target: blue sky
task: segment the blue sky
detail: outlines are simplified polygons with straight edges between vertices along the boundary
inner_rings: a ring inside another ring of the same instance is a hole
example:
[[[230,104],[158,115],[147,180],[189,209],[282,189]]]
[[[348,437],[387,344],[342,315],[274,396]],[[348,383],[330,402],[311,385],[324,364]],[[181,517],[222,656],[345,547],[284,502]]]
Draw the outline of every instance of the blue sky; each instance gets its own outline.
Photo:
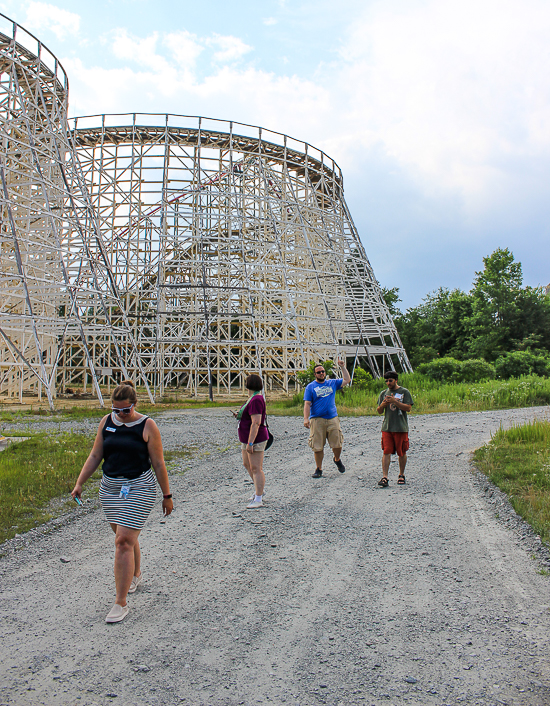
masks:
[[[354,1],[294,0],[242,1],[97,0],[93,2],[0,0],[0,10],[36,34],[63,63],[70,78],[70,113],[76,115],[118,112],[169,112],[214,117],[255,124],[307,141],[328,153],[344,171],[345,196],[380,284],[399,287],[404,306],[415,306],[426,293],[440,286],[468,288],[483,259],[497,247],[509,247],[523,266],[525,284],[546,286],[550,281],[550,4],[545,0],[413,0]]]

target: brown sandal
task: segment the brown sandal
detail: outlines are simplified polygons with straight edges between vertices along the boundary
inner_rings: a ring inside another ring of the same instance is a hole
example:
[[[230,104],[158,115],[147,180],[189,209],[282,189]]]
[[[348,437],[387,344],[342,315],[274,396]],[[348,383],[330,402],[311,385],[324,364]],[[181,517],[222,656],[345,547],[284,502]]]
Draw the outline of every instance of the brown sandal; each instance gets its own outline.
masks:
[[[383,477],[378,483],[379,486],[382,487],[387,487],[389,483],[387,478],[385,477]]]
[[[405,476],[401,474],[401,475],[398,476],[397,483],[398,484],[402,485],[406,483]]]

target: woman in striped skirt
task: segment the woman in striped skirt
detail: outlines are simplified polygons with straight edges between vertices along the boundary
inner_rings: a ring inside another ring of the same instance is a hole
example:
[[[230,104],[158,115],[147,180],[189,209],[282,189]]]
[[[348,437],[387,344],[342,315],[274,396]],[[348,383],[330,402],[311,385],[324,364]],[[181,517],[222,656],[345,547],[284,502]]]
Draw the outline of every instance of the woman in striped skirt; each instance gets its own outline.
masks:
[[[116,602],[106,618],[107,623],[121,622],[128,613],[127,594],[135,591],[141,581],[139,535],[155,501],[157,480],[163,493],[163,512],[166,517],[172,512],[173,504],[163,453],[159,429],[152,419],[136,411],[137,399],[134,383],[125,380],[112,393],[112,412],[101,420],[93,448],[82,469],[72,493],[73,497],[81,497],[83,483],[93,475],[103,459],[103,474],[99,494],[104,513],[115,534],[115,559],[114,568],[116,588]]]

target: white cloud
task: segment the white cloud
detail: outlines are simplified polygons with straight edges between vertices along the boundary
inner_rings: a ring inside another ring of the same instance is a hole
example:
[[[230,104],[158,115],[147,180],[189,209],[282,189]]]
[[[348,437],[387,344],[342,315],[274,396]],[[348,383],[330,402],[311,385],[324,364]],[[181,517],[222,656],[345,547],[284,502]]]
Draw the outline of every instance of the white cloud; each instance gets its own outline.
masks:
[[[459,190],[472,206],[509,175],[507,161],[543,153],[550,157],[550,53],[548,41],[550,26],[550,5],[543,1],[464,0],[448,2],[405,3],[397,1],[375,5],[355,23],[342,52],[346,70],[337,69],[342,83],[339,91],[345,102],[345,119],[355,141],[366,147],[382,144],[387,154],[428,182],[436,189],[441,186]]]
[[[203,47],[196,35],[186,31],[180,31],[166,35],[164,41],[179,65],[190,69],[195,67],[196,61],[203,50]]]
[[[269,18],[265,18],[262,20],[264,25],[269,26],[271,26],[277,24],[278,20],[277,19],[272,17],[267,17]]]
[[[210,46],[216,46],[220,48],[213,56],[214,61],[220,63],[235,61],[239,59],[252,50],[251,46],[247,45],[239,38],[231,36],[224,36],[215,34],[210,38],[206,39],[205,43]]]
[[[46,3],[38,2],[29,2],[27,7],[25,20],[22,22],[23,26],[34,32],[47,30],[51,30],[59,40],[78,34],[80,27],[80,16],[77,14]]]
[[[89,104],[91,113],[148,110],[211,115],[258,124],[307,140],[332,156],[346,169],[361,170],[375,151],[378,160],[384,158],[430,198],[441,194],[456,195],[471,214],[496,201],[519,180],[517,165],[526,160],[550,158],[550,5],[544,0],[423,0],[388,0],[372,4],[351,22],[333,63],[320,63],[313,79],[262,71],[246,60],[253,48],[237,37],[216,34],[203,37],[184,31],[134,38],[122,29],[110,35],[114,55],[125,64],[122,68],[98,69],[78,61],[64,60],[79,113]]]

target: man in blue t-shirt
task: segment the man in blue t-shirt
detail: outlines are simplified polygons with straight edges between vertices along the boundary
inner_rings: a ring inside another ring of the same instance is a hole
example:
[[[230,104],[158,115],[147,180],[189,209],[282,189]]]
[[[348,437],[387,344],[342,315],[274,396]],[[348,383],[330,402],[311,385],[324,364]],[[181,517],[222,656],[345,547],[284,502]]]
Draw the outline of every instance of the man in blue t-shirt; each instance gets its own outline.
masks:
[[[324,448],[327,438],[334,455],[334,461],[340,473],[345,473],[345,467],[340,458],[342,449],[343,439],[335,402],[335,392],[350,383],[351,379],[343,361],[338,358],[338,364],[342,372],[342,378],[326,380],[326,372],[322,364],[314,366],[315,380],[306,387],[304,394],[304,427],[310,429],[308,444],[313,449],[316,463],[316,469],[312,477],[317,478],[322,477],[322,464],[324,456]]]

